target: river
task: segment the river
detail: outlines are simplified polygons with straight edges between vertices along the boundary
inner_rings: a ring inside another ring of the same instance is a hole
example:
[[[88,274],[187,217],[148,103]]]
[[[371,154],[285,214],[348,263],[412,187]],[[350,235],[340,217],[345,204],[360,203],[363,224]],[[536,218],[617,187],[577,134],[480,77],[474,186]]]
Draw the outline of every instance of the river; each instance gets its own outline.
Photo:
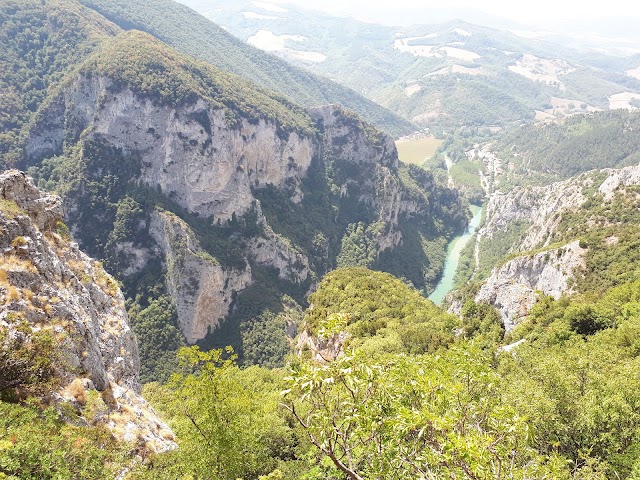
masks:
[[[459,263],[461,252],[472,237],[480,224],[482,213],[482,207],[471,205],[471,209],[473,216],[464,234],[454,238],[447,247],[447,254],[444,267],[443,275],[435,290],[428,298],[438,305],[440,305],[447,294],[451,291],[454,286],[455,276]]]

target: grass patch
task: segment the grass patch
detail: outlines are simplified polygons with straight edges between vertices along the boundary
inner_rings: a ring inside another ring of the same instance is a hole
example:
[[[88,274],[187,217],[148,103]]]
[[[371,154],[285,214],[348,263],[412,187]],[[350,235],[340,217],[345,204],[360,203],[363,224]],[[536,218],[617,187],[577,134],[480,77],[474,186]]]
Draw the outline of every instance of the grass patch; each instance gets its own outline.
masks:
[[[13,201],[4,199],[0,199],[0,212],[11,219],[13,219],[19,215],[24,214],[23,210]]]
[[[398,155],[400,160],[405,163],[421,166],[430,158],[431,158],[441,145],[443,141],[431,136],[413,140],[396,141],[396,146],[398,150]]]

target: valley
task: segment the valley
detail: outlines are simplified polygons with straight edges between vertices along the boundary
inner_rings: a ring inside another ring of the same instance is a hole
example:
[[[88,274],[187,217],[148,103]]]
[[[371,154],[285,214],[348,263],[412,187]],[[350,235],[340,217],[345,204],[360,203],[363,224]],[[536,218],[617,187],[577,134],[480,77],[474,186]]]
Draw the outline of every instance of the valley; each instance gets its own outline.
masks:
[[[441,305],[447,295],[454,289],[456,276],[462,252],[473,237],[481,222],[483,208],[475,205],[471,205],[471,211],[473,216],[463,235],[455,238],[451,241],[447,247],[447,255],[444,266],[442,276],[434,291],[427,297],[437,305]]]
[[[405,480],[418,478],[599,480],[640,478],[640,87],[637,52],[573,35],[476,24],[454,19],[431,25],[389,25],[358,19],[281,2],[213,0],[0,0],[0,449],[0,479]]]

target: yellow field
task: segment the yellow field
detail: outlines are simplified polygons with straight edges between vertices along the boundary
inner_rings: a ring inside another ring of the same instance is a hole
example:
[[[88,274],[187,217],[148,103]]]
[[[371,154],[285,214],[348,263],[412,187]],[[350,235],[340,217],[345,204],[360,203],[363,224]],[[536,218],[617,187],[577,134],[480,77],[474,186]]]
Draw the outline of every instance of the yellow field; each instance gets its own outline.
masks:
[[[399,159],[403,162],[418,165],[422,165],[426,160],[432,156],[441,145],[442,141],[431,136],[413,140],[396,141],[396,146],[398,150]]]

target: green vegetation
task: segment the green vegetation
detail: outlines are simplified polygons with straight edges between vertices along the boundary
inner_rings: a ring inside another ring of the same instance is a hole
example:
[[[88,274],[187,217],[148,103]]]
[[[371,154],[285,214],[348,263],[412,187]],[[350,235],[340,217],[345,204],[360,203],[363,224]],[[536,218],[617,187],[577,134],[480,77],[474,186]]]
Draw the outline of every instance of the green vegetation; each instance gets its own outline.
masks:
[[[57,384],[55,373],[57,364],[61,361],[54,347],[56,343],[55,335],[47,329],[34,333],[26,322],[21,322],[15,327],[17,331],[10,335],[6,327],[0,327],[0,371],[2,375],[0,379],[0,399],[7,397],[11,398],[17,389],[24,393],[33,395],[53,389]],[[12,319],[13,314],[9,314],[8,319],[11,323],[16,323],[19,319]]]
[[[143,0],[132,2],[125,0],[80,0],[85,5],[93,9],[126,30],[135,29],[145,31],[181,52],[208,63],[221,69],[241,76],[262,87],[279,93],[297,104],[309,107],[326,104],[340,104],[356,112],[378,127],[395,136],[411,133],[416,129],[411,123],[351,90],[329,80],[293,66],[287,62],[248,45],[189,8],[171,0]]]
[[[524,339],[515,354],[494,350],[502,341],[502,327],[495,309],[471,303],[464,305],[460,336],[427,353],[411,353],[409,348],[389,349],[389,336],[384,337],[383,321],[394,328],[416,322],[416,312],[423,312],[429,323],[449,316],[389,275],[352,267],[331,273],[320,285],[306,314],[307,322],[330,336],[343,329],[352,340],[345,354],[326,364],[291,358],[286,379],[281,371],[258,368],[237,369],[231,351],[203,352],[193,348],[181,352],[184,372],[165,385],[148,384],[145,394],[176,430],[180,450],[156,456],[132,473],[131,478],[173,478],[178,471],[200,479],[214,470],[219,478],[265,478],[317,480],[327,478],[379,478],[402,479],[423,475],[506,479],[505,468],[516,478],[588,479],[635,478],[640,458],[637,435],[640,430],[640,391],[636,371],[639,365],[640,283],[623,284],[598,297],[542,298],[528,320],[507,336],[506,343]],[[373,338],[366,331],[376,327],[380,328]]]
[[[540,88],[527,81],[521,80],[514,74],[506,74],[510,82],[505,82],[501,76],[478,79],[471,76],[463,76],[459,80],[454,76],[437,76],[429,77],[423,83],[423,89],[416,95],[421,111],[427,111],[437,109],[439,105],[447,105],[446,109],[441,108],[441,116],[432,122],[431,127],[448,129],[461,126],[471,126],[504,125],[522,120],[532,120],[534,115],[533,109],[526,104],[532,101],[519,98],[525,93]],[[517,92],[510,83],[520,85],[526,84],[526,88]]]
[[[102,427],[74,425],[72,418],[63,418],[55,408],[42,408],[34,402],[23,405],[0,402],[0,478],[8,480],[27,479],[62,479],[81,480],[89,478],[113,478],[123,467],[127,452],[124,446],[118,445],[106,428]]]
[[[554,458],[547,462],[528,446],[529,431],[526,420],[512,407],[501,403],[499,375],[491,368],[489,356],[471,348],[452,350],[441,356],[392,356],[374,360],[358,354],[345,356],[328,365],[304,365],[296,369],[288,382],[286,398],[289,410],[296,418],[313,445],[341,471],[340,477],[356,480],[368,478],[402,479],[415,478],[502,478],[503,465],[509,465],[510,475],[534,478],[559,478],[563,463]]]
[[[260,367],[238,368],[232,349],[202,351],[196,347],[179,349],[176,373],[164,384],[146,384],[143,393],[174,430],[179,449],[146,457],[126,474],[128,479],[216,478],[233,480],[240,478],[299,480],[388,478],[402,480],[422,475],[486,478],[549,478],[567,480],[635,479],[639,468],[640,384],[636,373],[640,365],[640,281],[621,284],[605,292],[555,300],[542,296],[527,320],[503,338],[502,325],[494,308],[466,302],[460,322],[390,275],[361,268],[345,268],[331,273],[321,282],[304,317],[307,327],[329,337],[346,333],[345,352],[334,361],[320,363],[304,358],[287,357],[287,372]],[[0,472],[9,478],[55,478],[60,471],[68,478],[103,478],[128,465],[128,446],[115,443],[100,427],[74,426],[60,412],[30,403],[22,405],[0,402]],[[271,336],[271,326],[286,318],[267,314],[244,331],[255,340]],[[524,340],[513,352],[499,352],[499,344]],[[274,351],[254,350],[256,358],[275,359]],[[300,312],[291,307],[287,320],[298,324]]]
[[[241,331],[244,362],[249,365],[258,365],[268,368],[276,368],[283,367],[285,363],[285,358],[290,349],[289,340],[286,333],[288,325],[296,326],[301,322],[302,310],[296,305],[277,315],[267,310],[256,318],[244,322],[241,327]],[[287,303],[293,303],[291,298]]]
[[[142,308],[143,299],[140,293],[136,301],[132,301],[128,310],[129,320],[138,339],[141,361],[140,382],[145,383],[153,381],[166,382],[171,374],[177,369],[176,352],[187,343],[177,326],[177,314],[170,298],[166,295],[150,300],[147,308]]]
[[[383,222],[377,222],[365,227],[365,223],[359,222],[360,223],[348,225],[347,230],[342,239],[342,246],[339,254],[337,258],[337,267],[352,267],[356,266],[369,267],[377,260],[377,241],[385,226]]]
[[[6,0],[0,6],[0,44],[2,48],[0,59],[0,166],[13,164],[19,157],[20,135],[22,127],[28,123],[44,99],[49,89],[55,87],[69,69],[77,65],[105,39],[117,33],[119,29],[96,13],[72,1],[60,0],[45,2],[30,0]]]
[[[579,239],[581,246],[588,248],[586,259],[586,269],[577,277],[577,288],[582,292],[604,292],[612,287],[640,279],[640,201],[638,195],[640,188],[634,186],[618,191],[612,199],[605,201],[600,193],[594,193],[580,209],[568,212],[563,215],[555,237],[556,241],[567,241]]]
[[[303,110],[281,97],[253,85],[240,77],[226,73],[203,62],[196,62],[168,47],[150,35],[137,31],[129,31],[121,34],[110,42],[105,43],[98,52],[83,63],[81,71],[87,75],[107,75],[115,84],[116,88],[127,86],[137,93],[150,98],[161,104],[177,106],[187,103],[193,103],[198,99],[204,99],[213,107],[226,107],[239,116],[255,122],[262,118],[276,122],[282,133],[294,131],[309,135],[314,131],[311,120]]]
[[[517,170],[512,174],[520,177],[534,174],[542,174],[553,179],[567,178],[592,169],[619,167],[638,164],[640,160],[640,114],[623,110],[615,110],[571,117],[561,124],[553,124],[542,126],[527,126],[507,132],[495,145],[494,149],[502,160],[514,162]]]
[[[470,202],[477,203],[481,203],[485,196],[485,192],[482,186],[480,178],[480,173],[483,169],[483,163],[466,159],[452,165],[450,171],[450,175],[455,185],[465,196]]]
[[[174,376],[167,385],[150,384],[146,386],[143,393],[158,409],[161,415],[168,421],[178,437],[179,447],[176,451],[155,457],[151,462],[135,471],[127,478],[138,479],[173,479],[188,476],[192,478],[214,478],[222,480],[234,480],[240,478],[257,478],[261,475],[268,475],[294,457],[297,441],[289,424],[279,409],[279,394],[282,378],[279,372],[253,367],[242,370],[235,366],[230,349],[205,352],[193,347],[182,350],[179,356],[186,372]],[[296,478],[293,462],[288,478]]]
[[[68,222],[77,241],[123,281],[131,325],[139,340],[145,396],[174,430],[179,449],[150,456],[142,443],[121,444],[73,403],[57,403],[59,356],[55,321],[34,332],[12,312],[2,312],[2,323],[15,321],[10,330],[0,325],[0,479],[37,478],[219,479],[302,480],[342,480],[431,478],[600,480],[640,478],[640,188],[622,188],[608,201],[597,190],[597,174],[581,208],[563,214],[551,240],[560,244],[576,240],[587,250],[585,270],[576,278],[575,295],[554,300],[541,294],[527,319],[506,335],[498,312],[490,306],[463,302],[460,319],[435,306],[422,295],[438,281],[448,240],[467,224],[467,203],[417,165],[394,166],[392,157],[372,175],[359,164],[335,156],[329,147],[315,158],[299,189],[257,185],[254,193],[270,227],[260,221],[258,206],[226,223],[185,211],[168,195],[139,181],[142,167],[134,146],[116,147],[101,136],[77,132],[72,118],[64,118],[65,142],[57,156],[45,159],[30,169],[39,185],[59,192],[69,204]],[[119,28],[68,0],[9,0],[0,7],[0,45],[8,45],[0,69],[0,106],[10,106],[0,119],[0,153],[11,163],[18,158],[21,133],[54,95],[65,72],[110,76],[114,94],[127,87],[159,104],[177,106],[201,98],[214,107],[227,106],[230,121],[270,119],[279,125],[279,134],[319,135],[309,116],[287,98],[307,102],[342,96],[373,115],[388,114],[351,93],[249,48],[184,7],[172,2],[83,0],[126,29],[142,28],[186,51],[248,75],[288,98],[255,88],[245,81],[175,52],[146,33],[131,31],[117,35]],[[607,112],[543,127],[526,127],[501,138],[500,154],[514,162],[516,175],[533,172],[536,180],[565,177],[596,167],[635,164],[639,161],[638,114]],[[161,212],[190,229],[200,257],[225,269],[250,267],[254,283],[232,298],[232,313],[197,346],[186,348],[165,283],[166,270],[149,231],[152,216]],[[549,88],[495,70],[488,80],[420,75],[424,89],[410,97],[433,109],[449,105],[436,122],[441,132],[462,122],[473,125],[529,119],[532,107],[548,97]],[[269,229],[310,260],[312,273],[306,282],[292,283],[247,255],[245,245]],[[477,180],[481,165],[464,153],[484,132],[474,127],[447,137],[431,164],[441,170],[445,152],[453,161],[451,175],[472,199],[482,196]],[[480,242],[480,279],[519,242],[526,225],[514,223],[501,235]],[[352,113],[340,112],[336,118],[380,151],[386,138]],[[468,40],[487,59],[495,47],[485,31]],[[142,267],[130,274],[129,246],[149,253]],[[7,304],[18,297],[0,269],[0,294]],[[397,220],[380,205],[396,207],[399,192],[407,207]],[[1,200],[0,209],[10,219],[22,214],[16,204]],[[335,348],[335,359],[317,363],[318,347]],[[408,125],[392,116],[378,121],[400,130]],[[13,234],[6,243],[18,248],[30,242]],[[601,91],[623,80],[601,76]],[[382,239],[399,245],[377,254]],[[69,240],[71,231],[62,223],[56,229]],[[404,90],[402,108],[414,115]],[[478,284],[469,284],[463,293],[471,298]],[[348,54],[358,58],[359,42]],[[387,194],[395,203],[378,203]],[[516,95],[506,87],[523,86]],[[471,261],[460,272],[471,272]]]
[[[309,301],[312,306],[305,315],[306,326],[312,332],[317,332],[321,325],[333,314],[344,313],[350,315],[346,331],[351,334],[349,345],[367,350],[395,352],[405,351],[416,354],[434,351],[453,342],[453,330],[458,324],[456,317],[443,312],[419,293],[391,275],[386,273],[372,271],[365,268],[346,268],[333,271],[325,276],[315,293],[310,296]]]

